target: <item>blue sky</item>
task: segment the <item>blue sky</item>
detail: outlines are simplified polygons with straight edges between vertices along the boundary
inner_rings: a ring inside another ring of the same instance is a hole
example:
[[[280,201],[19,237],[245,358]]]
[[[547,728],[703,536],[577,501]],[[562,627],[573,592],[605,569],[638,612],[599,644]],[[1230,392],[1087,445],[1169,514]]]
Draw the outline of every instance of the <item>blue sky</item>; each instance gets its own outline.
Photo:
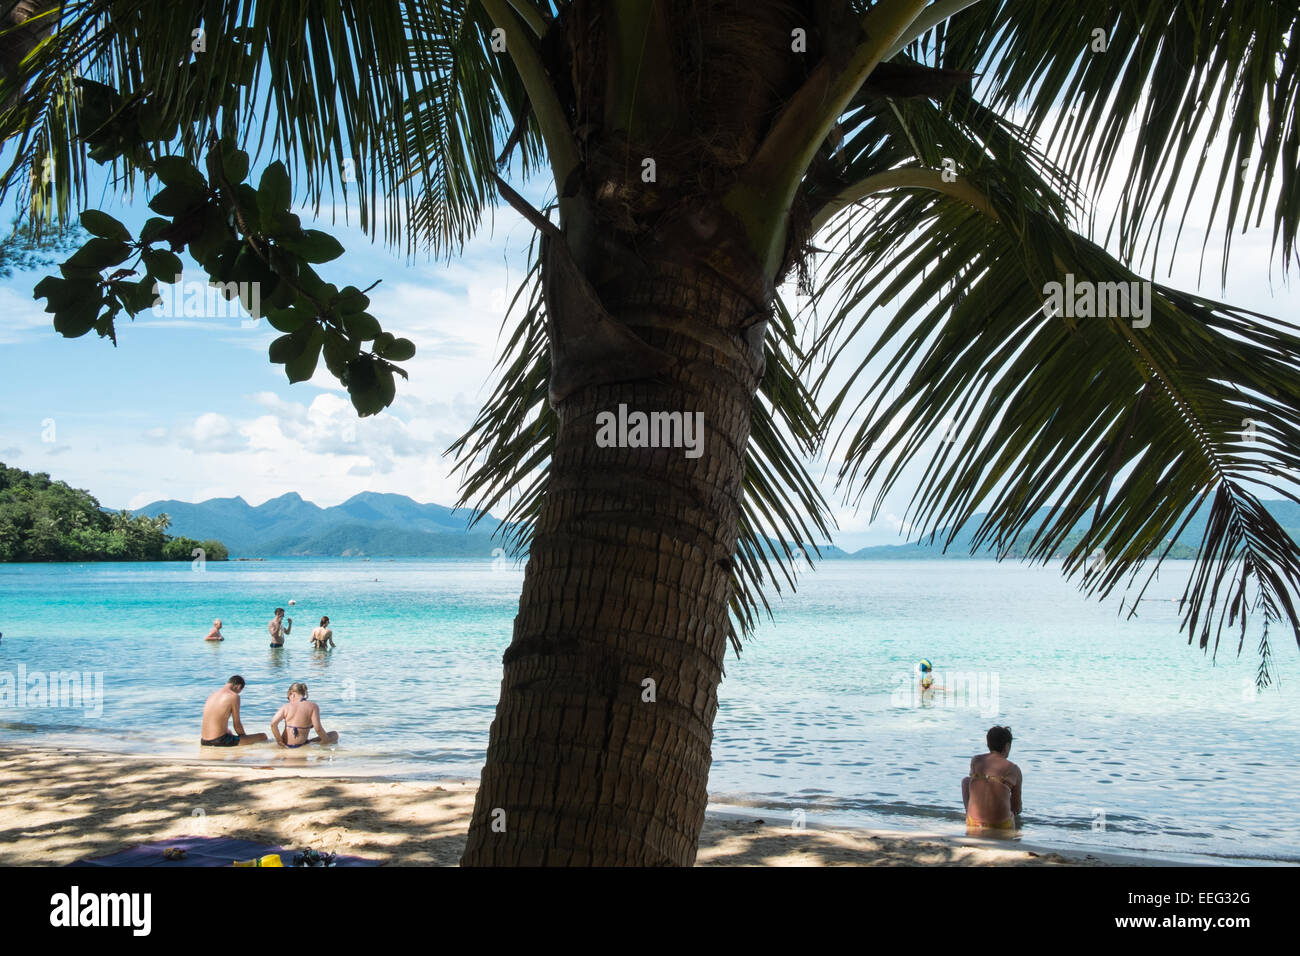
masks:
[[[524,271],[531,230],[510,207],[497,207],[462,254],[450,262],[402,258],[342,223],[342,207],[338,223],[318,223],[341,240],[348,252],[320,270],[328,281],[364,288],[379,278],[371,309],[388,330],[416,341],[419,351],[390,411],[358,420],[342,389],[322,367],[312,381],[292,386],[265,353],[276,333],[264,321],[248,329],[238,316],[198,318],[147,315],[119,322],[119,347],[92,335],[69,341],[55,333],[30,290],[43,273],[17,274],[0,285],[0,460],[87,488],[109,507],[135,507],[162,498],[192,500],[238,495],[255,504],[293,490],[322,505],[333,505],[361,491],[396,492],[450,506],[459,491],[444,449],[468,427],[489,390],[504,308]],[[1300,299],[1280,281],[1282,270],[1270,254],[1270,225],[1234,237],[1234,263],[1226,289],[1218,288],[1218,229],[1212,233],[1204,282],[1197,282],[1209,193],[1196,199],[1171,276],[1162,259],[1158,280],[1276,316],[1293,317]],[[907,481],[890,498],[873,524],[868,513],[842,506],[828,477],[822,487],[837,506],[838,543],[847,548],[898,541],[912,487]],[[127,209],[109,197],[100,206],[136,229],[149,214],[142,195]],[[538,179],[522,190],[535,205],[543,205],[547,186]],[[812,464],[815,475],[835,474],[834,453]],[[1107,211],[1114,197],[1103,191],[1097,208]],[[202,274],[187,259],[188,278],[202,281]]]
[[[421,500],[451,504],[458,490],[441,453],[469,425],[485,394],[505,305],[525,269],[529,230],[511,209],[496,210],[463,255],[452,261],[407,260],[369,241],[357,228],[321,221],[348,248],[344,256],[319,269],[329,281],[365,287],[383,280],[371,293],[372,309],[388,331],[414,339],[420,349],[391,412],[359,420],[340,385],[323,369],[311,381],[290,386],[281,367],[270,364],[265,349],[279,332],[235,314],[189,317],[170,313],[118,320],[118,348],[92,334],[70,341],[58,335],[30,291],[43,272],[19,274],[0,284],[0,409],[0,458],[12,465],[44,472],[90,490],[106,505],[131,508],[162,497],[191,500],[239,494],[254,504],[291,490],[327,506],[364,490],[400,492]],[[136,229],[149,214],[139,199],[133,209],[105,203],[102,207]],[[202,280],[202,273],[187,259],[186,279]]]

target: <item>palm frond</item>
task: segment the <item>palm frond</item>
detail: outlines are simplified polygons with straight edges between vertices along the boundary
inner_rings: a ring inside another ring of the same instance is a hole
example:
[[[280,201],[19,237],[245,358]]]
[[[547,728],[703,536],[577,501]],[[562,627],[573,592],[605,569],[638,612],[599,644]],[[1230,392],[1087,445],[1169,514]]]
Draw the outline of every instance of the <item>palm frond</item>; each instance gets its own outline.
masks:
[[[1025,166],[1017,170],[971,153],[972,166],[962,174],[989,199],[994,217],[940,192],[893,191],[840,218],[826,237],[836,249],[823,283],[845,289],[810,354],[834,365],[856,336],[869,342],[864,356],[826,406],[828,415],[863,422],[840,432],[845,461],[839,477],[859,502],[874,484],[879,505],[913,459],[928,462],[906,520],[948,543],[983,508],[972,548],[994,547],[999,554],[1028,539],[1028,559],[1046,562],[1081,525],[1082,537],[1068,555],[1064,571],[1101,596],[1163,555],[1200,502],[1214,492],[1209,524],[1184,605],[1189,640],[1217,647],[1224,620],[1244,626],[1248,608],[1261,610],[1265,626],[1284,619],[1300,638],[1300,622],[1291,595],[1300,592],[1300,550],[1259,503],[1252,490],[1267,486],[1295,500],[1295,492],[1274,480],[1278,473],[1300,475],[1300,400],[1294,367],[1300,343],[1291,327],[1275,319],[1152,283],[1148,328],[1111,309],[1088,318],[1046,314],[1046,284],[1072,277],[1094,283],[1142,283],[1142,279],[1099,246],[1071,232],[1059,218],[1059,204],[1043,202],[1048,183]],[[902,300],[884,324],[872,322],[893,300]],[[933,110],[930,131],[941,134],[939,113]],[[962,133],[955,125],[938,144]]]
[[[1222,281],[1226,279],[1232,231],[1272,214],[1274,247],[1281,247],[1285,263],[1299,258],[1300,192],[1297,185],[1300,126],[1296,121],[1300,85],[1299,4],[1295,1],[1238,4],[1209,0],[1127,0],[1104,4],[1061,4],[1055,0],[990,0],[969,6],[907,47],[913,57],[946,68],[981,72],[988,107],[1002,113],[1022,107],[1028,130],[1046,139],[1048,154],[1060,157],[1070,178],[1092,190],[1114,173],[1122,177],[1123,191],[1104,241],[1117,234],[1121,261],[1138,261],[1155,263],[1167,224],[1175,227],[1174,247],[1198,185],[1204,177],[1215,191],[1211,221],[1222,215]],[[1123,142],[1126,131],[1139,129],[1136,151]],[[1221,153],[1210,153],[1215,133],[1224,137]],[[1189,186],[1180,210],[1178,192]]]
[[[31,181],[30,171],[50,156],[59,174],[52,189],[39,181],[29,203],[40,216],[67,221],[87,203],[86,152],[77,137],[81,98],[70,84],[75,77],[91,78],[129,96],[147,97],[161,130],[175,129],[183,151],[192,159],[209,124],[237,134],[253,154],[267,148],[303,172],[304,199],[318,210],[326,198],[357,199],[360,226],[410,250],[422,235],[436,252],[451,251],[478,223],[487,193],[495,138],[512,120],[494,85],[519,98],[511,68],[486,48],[481,12],[464,0],[281,0],[273,5],[244,0],[81,0],[62,5],[57,28],[32,51],[15,74],[0,79],[0,141],[12,141],[16,157],[0,179],[0,199]],[[115,171],[122,189],[134,179],[130,163]],[[537,141],[528,141],[528,161],[533,161]]]

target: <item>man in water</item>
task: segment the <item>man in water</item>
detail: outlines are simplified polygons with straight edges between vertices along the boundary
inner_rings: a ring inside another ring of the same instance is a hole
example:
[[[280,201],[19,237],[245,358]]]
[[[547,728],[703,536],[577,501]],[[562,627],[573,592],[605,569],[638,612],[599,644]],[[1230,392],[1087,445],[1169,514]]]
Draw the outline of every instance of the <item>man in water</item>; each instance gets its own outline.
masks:
[[[219,619],[215,619],[211,629],[204,639],[207,641],[223,641],[224,637],[221,633],[222,621]]]
[[[314,628],[311,637],[311,641],[315,649],[321,650],[334,647],[335,645],[332,635],[332,631],[329,627],[329,620],[328,616],[323,616],[318,627]]]
[[[284,637],[291,633],[292,619],[286,619],[284,608],[276,607],[274,617],[268,624],[268,630],[271,637],[270,647],[282,647],[284,643]]]
[[[1018,825],[1018,817],[1022,810],[1022,773],[1019,767],[1008,759],[1013,736],[1009,727],[996,726],[987,731],[986,742],[990,752],[971,758],[970,775],[962,779],[962,792],[968,829],[1015,830]]]
[[[201,745],[213,747],[230,747],[244,744],[268,741],[266,733],[246,734],[241,721],[239,712],[240,694],[246,685],[241,675],[233,675],[224,686],[210,695],[204,705],[201,728]],[[229,723],[233,720],[235,733],[229,733]]]
[[[325,732],[322,724],[318,705],[307,700],[308,688],[303,682],[295,682],[288,689],[288,703],[280,708],[274,716],[271,726],[273,736],[280,745],[293,749],[309,743],[338,743],[338,731]],[[318,737],[308,737],[312,728],[316,731]],[[283,733],[280,728],[281,722],[285,724]]]

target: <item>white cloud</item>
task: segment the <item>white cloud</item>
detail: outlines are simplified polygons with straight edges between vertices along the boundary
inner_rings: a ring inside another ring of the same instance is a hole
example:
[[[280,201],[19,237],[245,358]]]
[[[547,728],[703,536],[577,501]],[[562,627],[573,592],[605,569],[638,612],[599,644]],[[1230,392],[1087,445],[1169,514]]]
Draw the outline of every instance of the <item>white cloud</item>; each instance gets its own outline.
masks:
[[[43,311],[43,300],[34,300],[29,295],[23,296],[6,287],[0,287],[0,316],[4,317],[0,324],[0,344],[13,344],[34,339],[39,336],[50,336],[58,334],[53,331],[53,316]]]
[[[190,424],[173,430],[172,437],[176,444],[183,448],[199,452],[230,453],[243,451],[249,444],[247,436],[223,415],[212,411],[199,416]]]

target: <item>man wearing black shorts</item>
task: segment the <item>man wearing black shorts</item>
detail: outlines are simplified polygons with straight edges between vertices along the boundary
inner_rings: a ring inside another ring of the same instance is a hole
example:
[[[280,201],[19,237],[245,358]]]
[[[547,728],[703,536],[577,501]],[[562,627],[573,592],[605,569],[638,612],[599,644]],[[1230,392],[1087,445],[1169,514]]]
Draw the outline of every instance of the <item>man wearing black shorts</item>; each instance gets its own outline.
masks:
[[[229,747],[250,743],[268,741],[266,733],[245,734],[239,711],[240,694],[246,683],[241,675],[233,675],[224,686],[210,695],[204,705],[201,729],[201,745],[212,747]],[[229,733],[229,724],[233,720],[235,733]]]
[[[290,633],[293,619],[284,619],[285,612],[283,608],[276,607],[273,619],[267,624],[271,639],[270,648],[284,647],[284,637]]]

